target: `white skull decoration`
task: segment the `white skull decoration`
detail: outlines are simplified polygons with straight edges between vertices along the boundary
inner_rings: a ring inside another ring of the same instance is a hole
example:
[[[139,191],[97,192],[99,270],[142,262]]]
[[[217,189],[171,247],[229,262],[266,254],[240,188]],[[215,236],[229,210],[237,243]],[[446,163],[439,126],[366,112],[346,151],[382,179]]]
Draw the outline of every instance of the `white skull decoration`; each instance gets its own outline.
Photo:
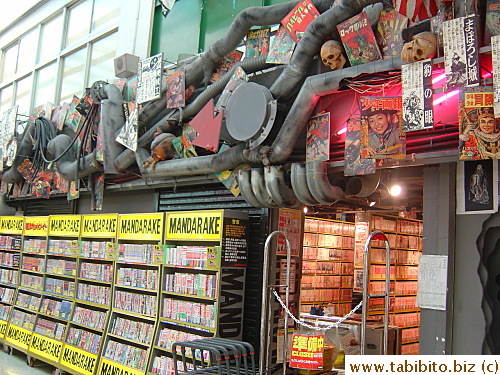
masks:
[[[404,44],[401,54],[401,58],[403,62],[408,62],[410,63],[426,59],[432,57],[436,54],[437,48],[437,39],[435,35],[431,32],[422,32],[412,37],[412,41]]]
[[[334,70],[342,69],[346,62],[346,60],[342,53],[343,49],[341,43],[331,40],[324,43],[321,48],[320,54],[323,64],[329,67]]]

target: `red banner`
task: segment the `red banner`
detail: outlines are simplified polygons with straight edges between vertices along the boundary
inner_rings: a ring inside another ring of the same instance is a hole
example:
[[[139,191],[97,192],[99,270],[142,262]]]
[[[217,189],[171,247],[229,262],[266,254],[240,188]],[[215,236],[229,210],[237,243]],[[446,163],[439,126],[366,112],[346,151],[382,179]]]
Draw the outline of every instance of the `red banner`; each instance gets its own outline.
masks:
[[[323,370],[324,335],[306,335],[294,334],[292,338],[292,344],[289,367],[295,368],[313,370]]]

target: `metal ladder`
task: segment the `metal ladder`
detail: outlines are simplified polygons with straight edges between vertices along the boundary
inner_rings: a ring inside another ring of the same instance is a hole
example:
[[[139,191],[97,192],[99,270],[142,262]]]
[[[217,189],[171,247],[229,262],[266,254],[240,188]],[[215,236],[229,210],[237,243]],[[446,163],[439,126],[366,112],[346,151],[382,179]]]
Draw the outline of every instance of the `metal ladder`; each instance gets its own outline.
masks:
[[[369,303],[370,298],[384,298],[384,328],[383,335],[384,339],[383,344],[383,354],[388,355],[388,344],[389,340],[388,333],[389,313],[390,291],[390,246],[386,235],[380,231],[373,231],[368,237],[364,247],[363,260],[363,294],[362,298],[363,304],[362,313],[361,336],[361,355],[365,355],[366,343],[366,329],[368,313]],[[381,294],[369,294],[368,291],[370,271],[370,244],[372,240],[382,240],[385,242],[386,252],[386,263],[385,286],[385,292]]]

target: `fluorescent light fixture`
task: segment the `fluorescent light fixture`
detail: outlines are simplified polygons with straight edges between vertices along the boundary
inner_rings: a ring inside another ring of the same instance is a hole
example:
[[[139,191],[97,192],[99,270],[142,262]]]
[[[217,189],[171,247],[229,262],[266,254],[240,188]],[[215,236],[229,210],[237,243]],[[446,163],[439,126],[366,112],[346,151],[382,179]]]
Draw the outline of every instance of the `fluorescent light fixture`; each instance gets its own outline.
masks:
[[[339,135],[343,134],[347,131],[347,127],[345,127],[341,129],[335,134]]]
[[[434,107],[435,106],[456,95],[459,93],[459,90],[455,90],[450,92],[449,92],[437,99],[433,102]]]
[[[442,73],[444,74],[439,75],[432,79],[432,84],[434,84],[442,80],[446,77],[446,73]]]
[[[303,211],[306,215],[308,211],[308,207],[306,206],[304,206]]]

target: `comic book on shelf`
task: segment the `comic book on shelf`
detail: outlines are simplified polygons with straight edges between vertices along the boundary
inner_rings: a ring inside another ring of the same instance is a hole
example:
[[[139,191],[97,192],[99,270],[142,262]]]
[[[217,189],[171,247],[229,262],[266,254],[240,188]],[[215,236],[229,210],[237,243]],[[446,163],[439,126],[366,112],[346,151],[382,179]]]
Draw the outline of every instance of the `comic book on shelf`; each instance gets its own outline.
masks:
[[[366,12],[362,12],[357,15],[337,25],[337,28],[349,60],[352,66],[358,65],[379,60],[382,58],[375,36],[367,16]]]

